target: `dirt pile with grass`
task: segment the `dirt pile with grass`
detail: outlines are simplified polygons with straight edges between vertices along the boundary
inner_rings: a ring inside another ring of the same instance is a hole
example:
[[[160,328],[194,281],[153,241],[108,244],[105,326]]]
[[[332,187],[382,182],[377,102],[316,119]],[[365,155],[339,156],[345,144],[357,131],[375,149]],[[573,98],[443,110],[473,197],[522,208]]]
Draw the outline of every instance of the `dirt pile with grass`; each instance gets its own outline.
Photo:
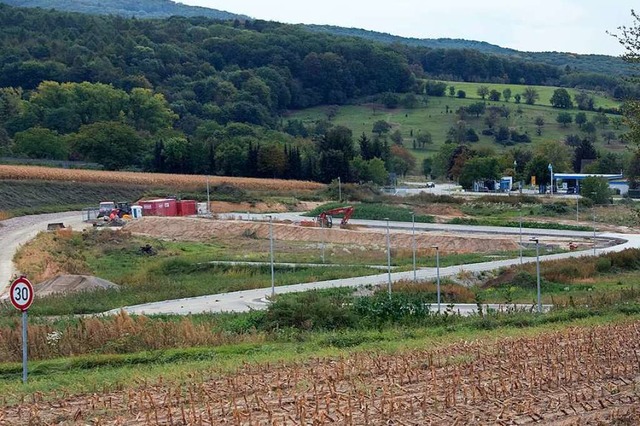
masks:
[[[146,217],[140,220],[128,223],[125,228],[130,232],[157,238],[184,241],[206,241],[213,238],[250,237],[261,239],[269,239],[269,224],[264,222],[228,221],[187,218]],[[282,241],[304,241],[334,243],[346,243],[372,247],[383,247],[387,244],[385,230],[361,229],[356,230],[333,228],[327,229],[304,227],[295,224],[273,223],[273,238]],[[516,250],[518,246],[513,238],[484,235],[457,237],[438,232],[420,233],[416,234],[416,245],[419,250],[438,245],[443,252],[456,253],[490,252]],[[410,232],[396,232],[391,233],[390,240],[393,248],[411,248],[413,240]]]

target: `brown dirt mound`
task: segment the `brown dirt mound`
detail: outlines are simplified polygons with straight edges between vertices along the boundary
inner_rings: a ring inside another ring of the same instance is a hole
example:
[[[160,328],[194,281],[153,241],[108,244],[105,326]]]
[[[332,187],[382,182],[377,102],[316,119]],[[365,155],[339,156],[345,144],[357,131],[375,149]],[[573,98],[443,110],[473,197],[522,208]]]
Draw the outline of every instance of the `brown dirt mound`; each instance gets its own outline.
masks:
[[[92,291],[100,289],[110,289],[112,288],[119,289],[118,285],[106,280],[94,276],[78,275],[60,275],[45,281],[34,286],[35,295],[43,297],[54,294],[69,293],[73,293],[85,291]]]
[[[129,232],[165,239],[188,241],[205,241],[212,238],[247,237],[265,239],[269,238],[269,224],[264,222],[225,221],[190,218],[145,217],[140,220],[128,223],[125,228]],[[284,241],[306,241],[351,244],[382,247],[386,244],[386,236],[384,230],[363,229],[355,230],[334,228],[327,229],[303,227],[293,224],[274,223],[273,229],[274,239]],[[438,245],[442,251],[459,253],[504,251],[517,249],[516,241],[508,238],[492,236],[474,236],[456,237],[437,232],[421,232],[416,234],[416,245],[419,250]],[[412,232],[392,232],[391,237],[392,248],[412,248]]]
[[[229,213],[238,212],[242,213],[247,212],[254,213],[283,212],[294,211],[310,211],[322,203],[316,202],[299,202],[296,206],[292,206],[280,203],[267,203],[263,202],[257,203],[250,203],[246,202],[238,203],[215,201],[211,203],[211,211],[213,214],[220,213]]]

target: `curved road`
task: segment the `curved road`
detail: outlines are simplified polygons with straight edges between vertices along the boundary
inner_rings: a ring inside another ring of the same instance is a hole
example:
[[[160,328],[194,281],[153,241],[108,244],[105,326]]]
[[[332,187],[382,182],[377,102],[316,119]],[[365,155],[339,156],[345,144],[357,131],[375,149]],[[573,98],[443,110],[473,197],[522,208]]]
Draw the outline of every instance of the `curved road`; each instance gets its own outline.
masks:
[[[155,314],[178,314],[182,315],[212,312],[244,312],[256,309],[265,309],[268,304],[268,298],[271,294],[271,288],[257,289],[159,302],[121,308],[129,313],[150,315]],[[368,276],[275,287],[275,293],[280,294],[318,289],[383,285],[388,283],[389,275],[385,273]],[[520,234],[520,228],[486,227],[477,227],[461,225],[427,224],[416,224],[416,230],[425,232],[436,231],[512,234]],[[615,242],[613,246],[597,248],[598,253],[623,250],[629,248],[640,248],[640,234],[602,233],[597,235],[597,240]],[[470,271],[474,272],[494,270],[503,267],[519,264],[520,258],[440,268],[440,277],[456,275],[462,271]],[[593,231],[577,231],[534,229],[523,228],[522,233],[528,237],[535,236],[543,236],[579,238],[593,238]],[[593,255],[592,249],[582,251],[540,256],[541,261]],[[436,279],[436,268],[423,268],[417,271],[417,279]],[[248,220],[267,220],[268,215],[229,214],[224,217]],[[293,222],[307,219],[295,213],[272,214],[277,220],[289,220]],[[413,279],[413,271],[391,273],[391,282]],[[387,223],[383,221],[351,220],[352,224],[384,228]],[[411,229],[411,225],[404,222],[390,222],[389,227],[395,230],[404,230]],[[527,263],[536,262],[536,257],[525,257],[522,262]],[[466,306],[456,306],[456,310],[460,309],[475,309],[475,304]],[[111,314],[119,313],[119,308],[106,313]]]
[[[25,216],[8,219],[0,222],[0,265],[0,299],[3,294],[6,298],[5,292],[14,277],[19,274],[12,260],[18,248],[36,236],[39,232],[46,231],[47,224],[61,222],[66,226],[70,226],[74,229],[80,229],[90,226],[82,222],[82,211],[73,212],[57,213]]]
[[[271,287],[251,290],[151,303],[121,308],[127,312],[138,314],[192,314],[208,312],[244,312],[254,309],[265,309],[268,303],[267,297],[271,296]],[[81,222],[81,212],[62,213],[22,217],[11,219],[1,222],[4,226],[0,228],[0,290],[17,273],[11,259],[18,247],[33,238],[37,233],[46,229],[47,222],[61,222],[76,229],[90,226]],[[356,287],[374,285],[387,285],[389,277],[388,273],[383,273],[369,276],[275,287],[276,294],[340,287]],[[416,229],[423,232],[436,231],[518,234],[519,228],[477,227],[458,225],[426,224],[416,224]],[[623,250],[629,248],[640,248],[640,234],[602,233],[596,236],[600,241],[615,241],[616,245],[598,248],[598,253]],[[463,271],[480,272],[518,264],[520,259],[513,259],[439,268],[441,277],[451,276]],[[589,238],[593,236],[593,232],[534,229],[522,229],[523,236],[561,236],[577,238]],[[541,256],[541,260],[549,260],[592,255],[592,250],[580,251]],[[434,279],[436,275],[436,268],[422,268],[417,271],[418,279]],[[391,273],[391,282],[413,279],[413,271]],[[352,220],[354,224],[378,227],[386,227],[386,222],[374,221]],[[390,222],[389,227],[395,230],[411,229],[411,225],[403,222]],[[279,219],[296,221],[301,219],[297,214],[273,215]],[[536,262],[536,257],[524,257],[523,262],[527,263]],[[263,219],[267,216],[251,214],[251,220]],[[116,309],[105,314],[117,313],[121,309]],[[230,215],[246,219],[246,215]]]

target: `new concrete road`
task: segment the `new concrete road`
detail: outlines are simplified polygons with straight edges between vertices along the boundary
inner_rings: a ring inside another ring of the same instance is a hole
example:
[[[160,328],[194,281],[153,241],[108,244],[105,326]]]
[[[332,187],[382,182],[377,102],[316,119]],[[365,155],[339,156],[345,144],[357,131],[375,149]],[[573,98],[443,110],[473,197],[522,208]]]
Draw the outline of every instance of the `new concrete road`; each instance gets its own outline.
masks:
[[[19,247],[33,238],[40,232],[46,231],[48,223],[62,223],[66,226],[70,226],[77,230],[89,226],[82,221],[82,212],[79,211],[75,212],[71,212],[35,215],[18,217],[6,220],[0,222],[0,298],[7,295],[4,293],[14,277],[19,274],[12,260]]]
[[[129,313],[150,315],[155,314],[192,314],[210,312],[244,312],[255,309],[265,309],[268,304],[268,297],[272,295],[311,290],[341,287],[354,287],[388,285],[389,281],[413,280],[413,270],[408,272],[384,273],[369,276],[283,286],[274,289],[266,288],[152,303],[121,308]],[[518,264],[521,258],[439,268],[441,277],[453,276],[463,271],[477,272],[487,271]],[[640,247],[640,235],[628,234],[605,233],[597,235],[599,240],[611,242],[611,246],[598,248],[598,253],[608,252]],[[515,234],[520,232],[519,228],[478,227],[431,224],[416,224],[416,229],[427,230]],[[523,234],[541,236],[545,235],[578,238],[593,237],[593,232],[529,229],[523,229]],[[593,250],[540,256],[540,260],[552,260],[593,255]],[[416,273],[418,280],[435,280],[437,273],[436,268],[422,268]],[[386,228],[386,222],[376,221],[351,221],[355,224],[369,225]],[[296,221],[299,216],[294,214],[274,214],[273,217],[279,220],[289,220]],[[400,222],[393,222],[389,224],[398,230],[410,228],[411,224]],[[476,305],[454,306],[454,311],[474,309]],[[523,257],[523,263],[536,262],[536,257]],[[266,219],[267,215],[263,216],[252,214],[250,220]],[[115,314],[121,310],[117,309],[106,313]],[[493,309],[501,309],[498,305]],[[246,214],[243,219],[247,219]]]
[[[210,312],[242,312],[254,309],[265,309],[272,291],[270,287],[251,290],[138,305],[121,308],[130,313],[145,314],[182,314]],[[12,261],[13,256],[20,245],[28,241],[40,232],[46,230],[48,223],[61,222],[78,230],[91,225],[82,222],[81,212],[61,213],[21,217],[2,221],[0,229],[0,293],[4,290],[12,277],[18,273]],[[389,281],[409,280],[413,279],[413,271],[384,273],[369,276],[277,287],[274,293],[279,294],[325,288],[387,285]],[[517,228],[477,227],[458,225],[424,224],[416,224],[416,229],[422,231],[442,231],[466,233],[470,232],[508,234],[517,234],[521,231]],[[602,243],[597,253],[621,250],[640,247],[640,235],[632,234],[602,233],[596,236],[602,242],[608,241],[616,244],[605,247]],[[462,271],[479,272],[519,264],[520,258],[439,268],[441,277],[456,275]],[[573,231],[522,229],[523,234],[529,236],[563,236],[573,238],[588,238],[593,236],[593,232]],[[559,259],[592,255],[592,250],[541,256],[541,260]],[[417,278],[423,280],[434,280],[437,272],[435,268],[423,268],[417,271]],[[353,220],[351,223],[382,228],[386,227],[386,221],[373,221]],[[297,214],[274,214],[274,219],[298,221],[303,217]],[[412,224],[401,222],[390,222],[389,227],[395,230],[410,229]],[[474,309],[475,305],[455,306],[456,311]],[[251,214],[250,220],[266,219],[267,215]],[[536,262],[535,257],[523,257],[523,263]],[[115,313],[121,311],[118,309],[107,313]],[[246,214],[241,219],[247,219]]]

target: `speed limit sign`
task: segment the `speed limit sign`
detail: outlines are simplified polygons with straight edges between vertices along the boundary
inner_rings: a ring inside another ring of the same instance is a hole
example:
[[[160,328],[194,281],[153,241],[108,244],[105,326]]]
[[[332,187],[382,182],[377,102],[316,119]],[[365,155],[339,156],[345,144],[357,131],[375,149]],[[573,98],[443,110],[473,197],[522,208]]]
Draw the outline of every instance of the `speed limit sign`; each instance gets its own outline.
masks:
[[[19,310],[24,312],[29,308],[33,301],[34,293],[33,287],[29,280],[25,277],[20,277],[14,281],[11,285],[10,290],[10,299],[12,304]]]

